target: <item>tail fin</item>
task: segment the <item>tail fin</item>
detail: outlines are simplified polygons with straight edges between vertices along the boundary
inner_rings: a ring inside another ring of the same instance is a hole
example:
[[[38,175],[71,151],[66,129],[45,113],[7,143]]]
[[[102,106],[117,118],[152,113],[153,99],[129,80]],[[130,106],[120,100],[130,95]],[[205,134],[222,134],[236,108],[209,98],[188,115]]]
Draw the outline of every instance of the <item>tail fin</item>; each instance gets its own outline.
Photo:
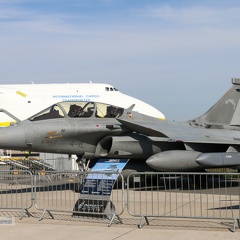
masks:
[[[222,128],[225,126],[240,126],[240,79],[232,79],[232,83],[233,85],[216,104],[211,107],[206,113],[199,117],[189,122],[194,123],[197,125],[202,125],[206,127],[209,127]]]

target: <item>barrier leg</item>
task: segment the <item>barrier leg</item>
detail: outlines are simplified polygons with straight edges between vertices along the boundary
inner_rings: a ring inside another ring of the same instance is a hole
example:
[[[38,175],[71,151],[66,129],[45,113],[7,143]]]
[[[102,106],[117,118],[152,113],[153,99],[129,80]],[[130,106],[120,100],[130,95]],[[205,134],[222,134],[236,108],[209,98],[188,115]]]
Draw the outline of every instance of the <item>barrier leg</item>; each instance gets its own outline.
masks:
[[[50,211],[48,210],[44,210],[43,214],[40,216],[39,221],[41,221],[44,217],[45,213],[48,212],[48,213],[51,217],[53,220],[54,218]]]
[[[140,222],[138,226],[139,229],[142,228],[143,224],[142,225],[143,217],[144,217],[147,224],[148,226],[149,224],[149,222],[147,217],[145,216],[141,216]]]
[[[20,216],[19,215],[19,220],[21,220],[24,216],[24,210],[25,212],[26,213],[28,217],[33,216],[29,213],[28,209],[22,209]]]
[[[114,214],[111,219],[108,225],[109,228],[111,226],[113,221],[115,217],[116,216],[117,216],[119,222],[122,224],[122,221],[120,217],[118,216],[120,215],[117,215]]]

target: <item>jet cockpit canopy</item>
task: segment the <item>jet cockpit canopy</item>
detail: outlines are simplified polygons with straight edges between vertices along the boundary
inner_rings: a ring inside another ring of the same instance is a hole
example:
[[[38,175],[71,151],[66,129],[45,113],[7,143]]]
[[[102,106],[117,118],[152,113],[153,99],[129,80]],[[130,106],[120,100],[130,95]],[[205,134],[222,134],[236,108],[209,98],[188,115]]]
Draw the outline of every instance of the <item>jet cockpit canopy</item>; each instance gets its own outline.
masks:
[[[72,118],[87,118],[91,117],[106,118],[111,118],[120,117],[123,113],[124,109],[119,107],[107,104],[94,102],[74,101],[68,101],[64,102],[61,102],[53,105],[29,118],[30,121],[36,121],[50,119],[69,117]]]

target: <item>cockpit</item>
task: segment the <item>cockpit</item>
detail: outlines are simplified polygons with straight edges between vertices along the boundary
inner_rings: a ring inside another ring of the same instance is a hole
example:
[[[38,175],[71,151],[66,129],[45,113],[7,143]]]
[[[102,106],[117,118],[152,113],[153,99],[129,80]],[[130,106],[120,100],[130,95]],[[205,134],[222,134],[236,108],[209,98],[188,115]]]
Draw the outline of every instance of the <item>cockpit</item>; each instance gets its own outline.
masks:
[[[36,121],[50,119],[69,117],[72,118],[87,118],[91,117],[100,118],[111,118],[120,117],[123,113],[124,109],[122,108],[107,104],[92,102],[78,102],[65,101],[67,102],[63,102],[55,104],[51,106],[37,114],[29,118],[30,121]]]
[[[119,90],[114,87],[105,87],[105,91],[109,92],[110,91],[117,91]]]

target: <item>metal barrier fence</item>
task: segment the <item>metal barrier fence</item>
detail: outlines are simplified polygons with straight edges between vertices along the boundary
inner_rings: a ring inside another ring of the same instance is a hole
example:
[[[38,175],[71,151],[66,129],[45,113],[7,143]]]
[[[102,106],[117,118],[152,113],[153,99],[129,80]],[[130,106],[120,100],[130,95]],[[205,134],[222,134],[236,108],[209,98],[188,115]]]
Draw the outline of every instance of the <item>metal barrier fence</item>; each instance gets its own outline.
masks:
[[[68,171],[69,172],[43,171],[35,172],[36,175],[32,175],[31,171],[15,169],[16,170],[0,170],[0,209],[21,210],[20,219],[23,217],[25,211],[29,216],[31,215],[28,210],[34,205],[38,210],[42,211],[42,215],[40,216],[39,220],[43,219],[46,212],[54,219],[52,212],[70,212],[75,217],[83,216],[94,217],[109,219],[109,227],[116,216],[121,223],[120,215],[124,212],[125,205],[124,196],[124,180],[122,175],[117,172],[90,172]]]
[[[106,218],[110,220],[109,227],[116,216],[121,223],[119,216],[123,213],[125,205],[124,202],[124,183],[123,176],[115,172],[109,172],[105,173],[101,172],[88,172],[70,171],[68,172],[41,172],[35,176],[34,193],[35,191],[35,205],[37,209],[43,211],[43,212],[39,220],[43,219],[46,212],[53,218],[52,212],[71,212],[76,217],[81,216],[85,216]],[[88,179],[89,174],[92,176]],[[116,179],[116,174],[119,177]]]
[[[25,211],[30,217],[30,213],[28,211],[33,205],[33,177],[31,172],[22,170],[0,170],[0,209],[10,209],[21,210],[20,219],[23,217]]]
[[[20,218],[22,218],[25,212],[31,216],[28,210],[33,206],[42,212],[39,221],[44,218],[46,212],[54,219],[53,212],[69,212],[75,217],[83,216],[109,219],[109,227],[116,216],[121,223],[120,215],[125,211],[125,203],[124,180],[122,175],[115,172],[93,172],[67,171],[63,172],[51,171],[40,171],[33,175],[29,170],[16,170],[0,170],[0,209],[21,210]],[[235,231],[236,225],[240,226],[239,222],[240,216],[240,173],[158,173],[154,172],[152,173],[133,173],[128,176],[127,183],[127,209],[129,214],[135,217],[140,217],[139,229],[143,226],[144,218],[149,225],[148,217],[177,218],[227,219],[233,221],[233,231]]]
[[[148,217],[181,218],[197,218],[224,219],[233,220],[233,231],[235,231],[237,222],[240,228],[239,222],[240,216],[240,174],[236,173],[219,174],[201,173],[133,173],[128,176],[127,183],[127,207],[129,214],[135,217],[140,217],[139,229],[143,224],[143,219],[145,218],[147,224],[149,224]]]

